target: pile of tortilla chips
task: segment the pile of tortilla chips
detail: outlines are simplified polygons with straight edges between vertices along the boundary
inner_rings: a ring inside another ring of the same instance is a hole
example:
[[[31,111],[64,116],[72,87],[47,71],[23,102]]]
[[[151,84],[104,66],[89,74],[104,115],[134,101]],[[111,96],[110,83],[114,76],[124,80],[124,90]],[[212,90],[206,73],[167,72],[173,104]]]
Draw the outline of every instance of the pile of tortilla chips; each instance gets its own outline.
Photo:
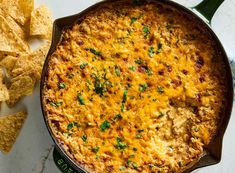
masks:
[[[0,147],[2,151],[6,153],[10,151],[22,127],[27,115],[27,112],[23,111],[11,115],[0,117]]]
[[[34,0],[0,0],[0,103],[5,101],[10,108],[14,107],[23,97],[32,94],[35,85],[40,78],[44,62],[49,49],[52,35],[52,16],[50,11],[46,6],[42,5],[34,9]],[[27,113],[24,111],[12,115],[0,117],[0,150],[4,152],[9,152],[16,139],[17,136],[24,122]],[[30,46],[28,41],[33,38],[43,40],[44,43],[36,50],[31,50]]]

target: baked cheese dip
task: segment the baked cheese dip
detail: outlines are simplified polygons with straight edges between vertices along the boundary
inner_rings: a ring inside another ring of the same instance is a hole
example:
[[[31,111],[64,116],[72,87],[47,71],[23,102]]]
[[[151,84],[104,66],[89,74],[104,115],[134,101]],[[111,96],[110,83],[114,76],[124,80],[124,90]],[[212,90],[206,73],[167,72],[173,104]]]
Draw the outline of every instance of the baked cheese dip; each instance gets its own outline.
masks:
[[[48,68],[47,75],[43,90],[43,100],[50,127],[56,138],[69,155],[86,169],[91,172],[101,173],[110,172],[176,173],[181,172],[195,164],[205,152],[204,148],[208,145],[215,135],[219,126],[220,116],[225,100],[225,75],[220,53],[216,50],[216,44],[206,30],[185,13],[169,5],[154,1],[147,1],[143,3],[126,1],[118,1],[104,3],[86,14],[75,24],[64,31],[61,41],[50,58]]]

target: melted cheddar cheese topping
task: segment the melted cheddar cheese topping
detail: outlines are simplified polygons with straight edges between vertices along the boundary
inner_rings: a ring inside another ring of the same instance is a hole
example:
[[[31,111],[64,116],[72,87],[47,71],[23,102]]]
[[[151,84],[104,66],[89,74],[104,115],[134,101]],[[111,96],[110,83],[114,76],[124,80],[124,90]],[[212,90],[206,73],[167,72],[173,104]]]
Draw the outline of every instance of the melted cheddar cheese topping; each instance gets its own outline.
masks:
[[[148,1],[141,4],[134,4],[128,1],[117,1],[101,5],[94,10],[86,14],[79,23],[68,29],[63,33],[63,38],[54,53],[50,58],[46,82],[43,90],[44,102],[51,129],[69,155],[91,172],[103,173],[108,172],[149,172],[164,173],[181,172],[197,161],[204,154],[204,148],[212,139],[217,130],[219,118],[224,100],[224,73],[218,70],[222,68],[220,57],[212,40],[208,33],[184,13],[170,6],[157,2]]]

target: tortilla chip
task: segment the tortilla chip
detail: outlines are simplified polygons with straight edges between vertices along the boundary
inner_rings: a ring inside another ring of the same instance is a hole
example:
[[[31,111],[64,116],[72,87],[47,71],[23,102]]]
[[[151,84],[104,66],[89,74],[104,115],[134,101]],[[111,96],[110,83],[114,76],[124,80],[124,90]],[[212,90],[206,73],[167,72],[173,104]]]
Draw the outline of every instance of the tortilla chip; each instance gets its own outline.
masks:
[[[42,68],[44,64],[44,62],[45,60],[51,45],[51,43],[52,42],[48,41],[47,42],[42,45],[42,46],[37,49],[32,53],[33,59],[33,60],[36,64],[40,66],[40,68]]]
[[[15,77],[20,75],[29,76],[30,76],[36,80],[39,80],[41,76],[41,72],[43,67],[44,62],[50,46],[50,42],[47,42],[47,43],[40,47],[40,48],[29,54],[21,54],[16,62],[12,71],[10,74],[10,76]]]
[[[33,94],[32,93],[34,88],[35,82],[31,77],[27,76],[21,76],[14,79],[13,79],[9,89],[9,100],[6,102],[9,107],[13,107],[21,98],[27,95]]]
[[[6,53],[2,52],[0,52],[0,60],[1,60],[8,56]]]
[[[14,31],[18,37],[20,37],[24,42],[26,35],[25,37],[25,32],[15,21],[12,17],[7,14],[2,10],[0,8],[0,15],[4,17],[8,24]]]
[[[24,25],[29,19],[30,21],[30,16],[32,11],[34,7],[34,1],[32,0],[2,0],[2,2],[1,6],[3,10],[19,23],[19,24]]]
[[[16,52],[29,51],[29,46],[24,43],[16,34],[13,29],[9,26],[7,22],[2,15],[1,17],[0,15],[0,52]]]
[[[37,8],[31,13],[30,28],[30,35],[33,36],[39,36],[43,38],[51,40],[52,34],[52,25],[53,27],[52,15],[50,11],[45,5],[41,5],[41,6]]]
[[[9,98],[9,93],[7,88],[4,84],[0,84],[0,101],[7,101]]]
[[[1,61],[0,62],[0,66],[4,67],[6,70],[8,74],[10,74],[15,65],[16,61],[17,61],[18,57],[14,56],[7,56]]]
[[[0,150],[5,153],[9,153],[12,148],[22,128],[24,123],[27,116],[27,112],[25,111],[21,111],[23,112],[19,112],[12,115],[8,115],[6,116],[0,117]]]

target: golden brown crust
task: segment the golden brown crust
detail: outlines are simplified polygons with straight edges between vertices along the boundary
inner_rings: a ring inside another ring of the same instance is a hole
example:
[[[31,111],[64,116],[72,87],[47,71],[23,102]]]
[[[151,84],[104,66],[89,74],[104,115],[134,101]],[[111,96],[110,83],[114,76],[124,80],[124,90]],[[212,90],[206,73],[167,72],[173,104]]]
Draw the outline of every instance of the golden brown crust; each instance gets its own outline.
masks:
[[[221,58],[211,37],[190,18],[178,10],[163,4],[149,2],[139,6],[133,6],[126,1],[125,3],[115,2],[104,5],[87,14],[81,22],[65,32],[63,36],[63,40],[59,45],[49,61],[48,76],[43,90],[44,102],[51,129],[59,141],[63,143],[64,147],[75,160],[94,172],[159,172],[163,173],[172,172],[181,172],[201,157],[204,152],[203,147],[209,143],[217,130],[225,92],[224,72],[216,69],[223,67]]]

